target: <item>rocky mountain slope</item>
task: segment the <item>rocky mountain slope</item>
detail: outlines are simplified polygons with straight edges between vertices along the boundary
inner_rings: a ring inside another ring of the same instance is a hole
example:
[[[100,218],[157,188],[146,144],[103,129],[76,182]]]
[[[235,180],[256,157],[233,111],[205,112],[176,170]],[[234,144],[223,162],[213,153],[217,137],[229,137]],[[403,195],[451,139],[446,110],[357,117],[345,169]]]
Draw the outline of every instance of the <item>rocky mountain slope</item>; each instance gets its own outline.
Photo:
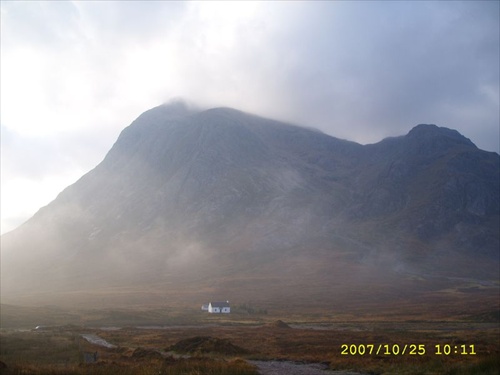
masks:
[[[330,271],[339,267],[348,273],[367,268],[389,270],[396,273],[493,278],[497,277],[499,261],[500,159],[498,154],[482,151],[457,131],[432,125],[418,125],[407,134],[365,146],[332,137],[315,130],[274,121],[227,108],[198,111],[178,103],[157,107],[145,112],[123,131],[103,161],[20,227],[2,237],[2,294],[7,297],[56,291],[90,290],[97,286],[152,285],[184,282],[203,287],[216,285],[218,280],[244,274],[258,276],[262,279],[293,273],[304,282],[334,283]]]

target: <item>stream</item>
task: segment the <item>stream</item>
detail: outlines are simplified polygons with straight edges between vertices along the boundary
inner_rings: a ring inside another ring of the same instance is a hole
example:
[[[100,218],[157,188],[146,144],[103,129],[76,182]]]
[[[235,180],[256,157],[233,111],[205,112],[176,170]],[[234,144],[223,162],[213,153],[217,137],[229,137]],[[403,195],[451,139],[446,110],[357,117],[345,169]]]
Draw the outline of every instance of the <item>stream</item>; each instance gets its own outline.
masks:
[[[329,371],[327,365],[319,363],[313,363],[309,364],[300,362],[286,361],[262,361],[250,360],[248,362],[256,366],[261,375],[364,375],[360,373],[344,371]]]
[[[87,341],[92,344],[112,349],[117,347],[98,336],[94,334],[82,334],[81,337],[82,337]]]

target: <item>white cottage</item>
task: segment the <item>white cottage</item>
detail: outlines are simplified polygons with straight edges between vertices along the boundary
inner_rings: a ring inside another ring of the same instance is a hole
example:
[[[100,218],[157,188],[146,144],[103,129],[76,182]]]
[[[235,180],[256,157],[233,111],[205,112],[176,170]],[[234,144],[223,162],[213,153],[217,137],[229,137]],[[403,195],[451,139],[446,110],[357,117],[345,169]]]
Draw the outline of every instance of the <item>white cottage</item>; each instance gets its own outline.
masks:
[[[211,313],[230,313],[230,308],[229,301],[225,301],[227,302],[210,302],[208,306],[208,312]]]

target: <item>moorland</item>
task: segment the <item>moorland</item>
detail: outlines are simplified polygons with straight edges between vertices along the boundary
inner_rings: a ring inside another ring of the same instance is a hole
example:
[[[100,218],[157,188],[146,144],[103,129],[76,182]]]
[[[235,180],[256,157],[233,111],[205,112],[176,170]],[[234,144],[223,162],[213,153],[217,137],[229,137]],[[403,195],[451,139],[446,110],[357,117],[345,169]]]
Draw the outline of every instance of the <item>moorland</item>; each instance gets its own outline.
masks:
[[[6,366],[0,373],[5,374],[252,374],[262,373],[252,361],[294,361],[302,364],[319,363],[330,370],[369,374],[497,374],[500,368],[498,339],[499,335],[498,285],[484,286],[468,283],[459,287],[415,293],[412,297],[396,299],[394,295],[378,293],[379,299],[365,299],[363,305],[355,298],[337,306],[316,304],[311,299],[285,305],[280,301],[233,301],[231,314],[211,314],[201,311],[200,306],[170,303],[117,307],[90,305],[86,308],[46,306],[26,307],[2,305],[2,328],[0,334],[0,359]],[[82,335],[95,335],[109,343],[110,348],[86,341]],[[88,360],[89,353],[97,353],[95,360]]]

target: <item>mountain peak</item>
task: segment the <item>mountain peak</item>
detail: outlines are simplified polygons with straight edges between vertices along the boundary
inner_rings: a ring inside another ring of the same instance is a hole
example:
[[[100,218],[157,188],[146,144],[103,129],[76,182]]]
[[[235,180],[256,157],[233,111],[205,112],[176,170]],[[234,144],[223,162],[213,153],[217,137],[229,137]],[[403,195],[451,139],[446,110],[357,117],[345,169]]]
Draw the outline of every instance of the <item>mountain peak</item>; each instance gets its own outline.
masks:
[[[469,139],[465,137],[456,130],[443,127],[439,127],[433,124],[420,124],[411,129],[407,136],[408,138],[419,139],[424,141],[428,141],[432,139],[438,138],[449,141],[449,142],[458,143],[471,146],[476,147],[473,142]]]
[[[175,100],[162,104],[147,111],[140,115],[137,119],[141,119],[145,116],[149,121],[151,117],[167,119],[166,118],[185,116],[197,111],[196,107],[183,100],[179,99]]]

